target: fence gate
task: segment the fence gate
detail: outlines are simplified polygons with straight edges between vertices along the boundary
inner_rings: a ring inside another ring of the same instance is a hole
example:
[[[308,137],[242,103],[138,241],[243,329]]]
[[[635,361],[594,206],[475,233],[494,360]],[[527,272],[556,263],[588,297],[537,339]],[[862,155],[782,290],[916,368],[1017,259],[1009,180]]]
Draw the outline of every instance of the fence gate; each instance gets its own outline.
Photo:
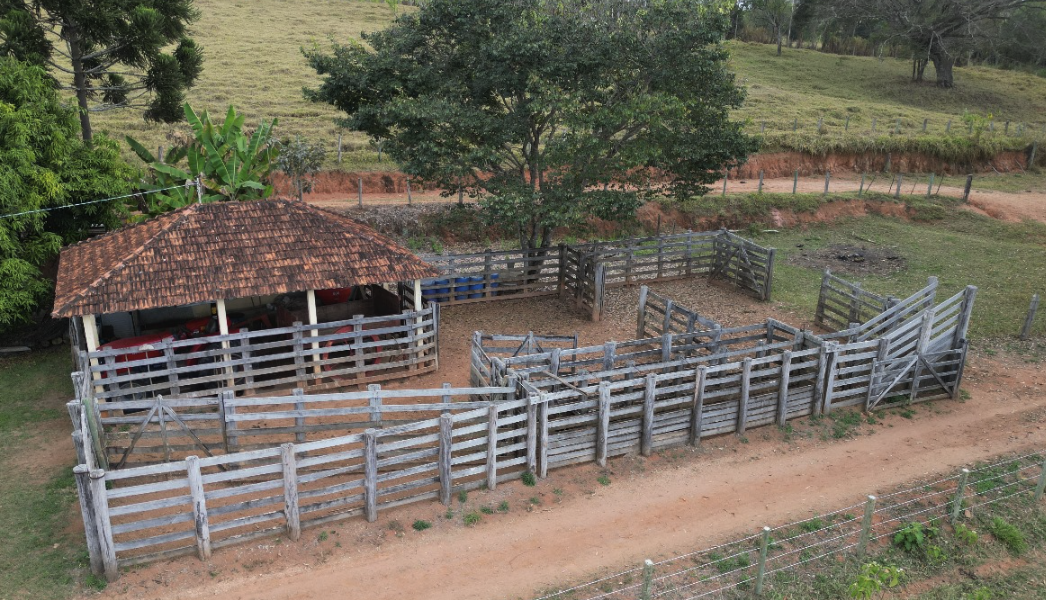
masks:
[[[950,349],[942,352],[917,354],[910,356],[874,361],[865,410],[871,410],[884,400],[892,395],[907,394],[910,400],[914,400],[918,394],[939,387],[953,397],[956,393],[956,384],[959,380],[954,373],[946,373],[955,363],[952,355],[959,354],[961,359],[962,351]],[[924,388],[920,383],[927,375],[933,378],[932,386]]]

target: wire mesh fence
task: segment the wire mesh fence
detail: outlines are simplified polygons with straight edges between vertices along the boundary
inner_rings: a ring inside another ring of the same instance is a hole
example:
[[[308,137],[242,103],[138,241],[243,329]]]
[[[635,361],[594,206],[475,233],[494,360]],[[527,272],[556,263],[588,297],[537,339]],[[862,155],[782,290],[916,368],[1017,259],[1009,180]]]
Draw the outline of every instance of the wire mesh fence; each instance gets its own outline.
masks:
[[[639,566],[541,596],[538,600],[694,600],[707,597],[721,598],[734,597],[733,593],[769,590],[778,579],[775,575],[798,570],[826,559],[839,561],[873,552],[891,543],[898,532],[912,523],[936,523],[947,520],[968,518],[976,510],[1024,494],[1040,500],[1046,483],[1046,465],[1040,452],[1010,458],[876,497],[871,495],[862,502],[804,520],[764,529],[759,533],[712,547],[657,562],[647,561]]]

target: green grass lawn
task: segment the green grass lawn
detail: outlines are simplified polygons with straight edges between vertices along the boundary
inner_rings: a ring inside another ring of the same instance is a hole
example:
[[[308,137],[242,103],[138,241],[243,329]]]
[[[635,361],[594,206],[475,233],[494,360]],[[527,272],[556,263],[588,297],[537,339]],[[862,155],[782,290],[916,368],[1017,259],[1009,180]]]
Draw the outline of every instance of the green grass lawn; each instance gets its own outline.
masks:
[[[866,240],[874,240],[875,245],[889,248],[907,259],[907,268],[891,275],[846,278],[861,280],[867,289],[879,293],[905,297],[924,286],[929,276],[938,276],[940,283],[939,299],[944,299],[970,284],[979,287],[971,328],[971,338],[1004,338],[1016,335],[1024,318],[1032,293],[1046,293],[1046,225],[1030,221],[1019,224],[1006,223],[961,210],[945,210],[943,218],[922,223],[877,216],[846,220],[830,226],[818,225],[805,230],[787,229],[778,234],[758,233],[753,237],[760,243],[778,248],[778,260],[774,276],[774,298],[803,314],[810,314],[817,301],[821,272],[792,264],[789,259],[802,250],[810,251],[836,244],[871,246]]]
[[[76,533],[74,525],[80,517],[74,482],[71,474],[72,458],[66,463],[49,457],[49,444],[68,440],[68,436],[59,432],[68,431],[68,414],[64,406],[71,396],[70,359],[67,349],[59,348],[21,357],[0,360],[0,474],[0,531],[4,531],[4,539],[0,546],[0,598],[54,599],[70,597],[80,585],[97,583],[85,570],[87,557],[82,534]],[[70,443],[58,452],[73,454]]]
[[[1046,122],[1046,79],[1022,73],[984,68],[956,68],[956,89],[940,91],[931,84],[916,85],[909,82],[910,64],[902,60],[839,56],[807,50],[786,49],[782,57],[777,57],[773,46],[730,41],[730,64],[749,91],[749,101],[737,116],[752,120],[749,129],[755,134],[767,122],[767,148],[826,150],[851,148],[884,151],[895,146],[962,157],[979,148],[1016,147],[1022,144],[1002,135],[1002,121]],[[359,38],[360,32],[383,28],[394,18],[386,3],[362,0],[196,0],[202,16],[192,29],[206,56],[202,77],[187,97],[195,108],[223,114],[229,104],[235,104],[251,122],[279,117],[278,137],[300,135],[335,148],[339,132],[332,121],[339,113],[329,106],[305,102],[301,90],[320,81],[301,55],[300,47]],[[136,109],[96,114],[96,130],[107,130],[120,140],[129,133],[150,148],[171,144],[167,136],[184,125],[169,126],[145,123]],[[359,134],[345,133],[344,170],[396,168],[391,163],[377,161],[377,153]],[[997,115],[999,130],[971,149],[959,120],[965,111]],[[955,119],[955,136],[941,136],[947,119]],[[891,134],[896,117],[903,117],[902,137]],[[873,118],[879,118],[879,136],[866,135]],[[824,116],[827,132],[823,136],[814,131],[818,118]],[[841,134],[847,114],[852,117],[850,134]],[[922,120],[930,119],[930,135],[921,135]],[[791,133],[793,120],[799,119],[803,132]],[[332,153],[327,167],[336,167]],[[400,11],[416,10],[399,6]]]

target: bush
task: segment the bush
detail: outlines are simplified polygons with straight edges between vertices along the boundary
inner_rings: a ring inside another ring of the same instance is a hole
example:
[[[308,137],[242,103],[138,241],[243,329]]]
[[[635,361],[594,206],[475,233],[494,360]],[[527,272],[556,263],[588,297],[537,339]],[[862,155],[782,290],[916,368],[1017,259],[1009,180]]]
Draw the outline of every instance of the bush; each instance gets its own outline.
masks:
[[[527,486],[532,487],[536,485],[536,477],[531,471],[525,471],[521,476],[521,480],[523,484]]]
[[[465,526],[473,526],[481,522],[482,518],[479,512],[473,511],[464,515],[463,519]]]
[[[413,522],[412,528],[417,531],[422,531],[428,529],[432,527],[432,523],[428,521],[418,519]]]
[[[1008,548],[1010,552],[1016,555],[1020,554],[1027,549],[1027,542],[1022,533],[1014,526],[1001,517],[994,517],[988,527],[988,529],[995,538]]]

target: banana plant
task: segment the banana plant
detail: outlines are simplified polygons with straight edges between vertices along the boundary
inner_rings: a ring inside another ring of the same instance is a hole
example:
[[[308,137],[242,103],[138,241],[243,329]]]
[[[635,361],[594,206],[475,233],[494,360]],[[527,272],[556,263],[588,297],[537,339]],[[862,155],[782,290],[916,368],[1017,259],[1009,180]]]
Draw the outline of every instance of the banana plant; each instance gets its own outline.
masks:
[[[262,199],[271,196],[274,188],[269,182],[269,177],[276,166],[279,148],[272,140],[273,130],[277,123],[276,118],[270,123],[262,122],[249,137],[244,132],[245,116],[238,114],[231,105],[223,123],[214,123],[206,111],[199,117],[187,102],[184,106],[186,118],[193,130],[194,138],[188,145],[172,148],[163,160],[158,160],[140,143],[128,136],[127,141],[134,152],[147,164],[151,174],[150,180],[143,183],[142,189],[147,192],[145,205],[136,207],[151,216],[179,208],[195,202],[234,201]],[[202,191],[198,194],[195,184],[197,177],[202,184]]]

